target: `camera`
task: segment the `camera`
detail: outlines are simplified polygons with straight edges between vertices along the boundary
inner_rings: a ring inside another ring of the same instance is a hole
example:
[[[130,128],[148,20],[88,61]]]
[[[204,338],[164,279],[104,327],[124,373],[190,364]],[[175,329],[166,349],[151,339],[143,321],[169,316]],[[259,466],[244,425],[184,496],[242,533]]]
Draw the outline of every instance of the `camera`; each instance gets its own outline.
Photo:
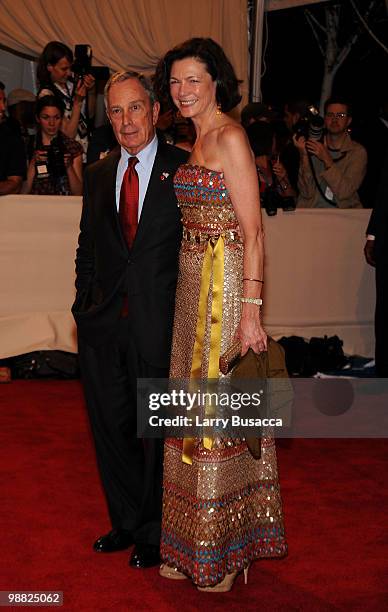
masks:
[[[97,80],[108,80],[110,75],[109,68],[105,66],[101,67],[92,66],[92,47],[87,44],[75,44],[73,69],[75,81],[82,79],[85,74],[90,74]]]
[[[306,140],[308,139],[318,141],[322,140],[324,124],[324,119],[321,117],[317,108],[313,106],[309,106],[306,115],[303,117],[294,125],[293,130],[297,138],[303,136]]]
[[[36,173],[38,178],[43,179],[47,178],[50,176],[56,179],[66,175],[66,169],[64,161],[64,156],[65,150],[62,141],[57,137],[52,140],[50,145],[45,145],[40,148],[46,152],[46,160],[40,160],[36,162]]]
[[[260,195],[262,208],[264,208],[268,216],[276,216],[278,208],[282,208],[284,212],[295,211],[295,199],[290,196],[282,197],[275,186],[273,185],[266,188]]]
[[[62,140],[56,136],[51,142],[51,144],[48,150],[47,160],[49,172],[52,176],[57,177],[61,176],[66,175],[66,169],[64,161],[64,155],[65,151]]]

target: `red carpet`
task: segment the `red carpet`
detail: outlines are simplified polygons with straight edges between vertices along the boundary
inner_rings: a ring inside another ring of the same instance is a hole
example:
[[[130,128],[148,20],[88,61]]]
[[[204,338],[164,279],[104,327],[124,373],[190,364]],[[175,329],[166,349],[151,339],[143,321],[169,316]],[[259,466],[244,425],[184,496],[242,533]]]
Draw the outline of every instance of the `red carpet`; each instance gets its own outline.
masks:
[[[295,440],[281,444],[278,451],[289,551],[289,557],[281,561],[260,561],[251,568],[247,587],[240,576],[231,593],[222,595],[199,594],[189,582],[171,582],[159,577],[156,569],[142,571],[128,568],[128,552],[109,555],[96,555],[91,548],[94,539],[110,528],[97,473],[80,384],[76,382],[42,382],[17,381],[0,387],[0,473],[1,489],[0,590],[63,590],[65,610],[141,610],[190,612],[204,609],[219,610],[308,611],[345,610],[358,611],[387,609],[387,537],[386,533],[387,489],[387,440]]]

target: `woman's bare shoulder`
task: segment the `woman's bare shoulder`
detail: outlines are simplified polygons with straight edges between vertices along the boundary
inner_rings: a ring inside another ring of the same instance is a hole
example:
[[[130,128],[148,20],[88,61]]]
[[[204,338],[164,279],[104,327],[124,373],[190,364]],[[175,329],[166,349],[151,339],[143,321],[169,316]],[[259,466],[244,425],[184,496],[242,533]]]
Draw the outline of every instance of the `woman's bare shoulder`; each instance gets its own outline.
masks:
[[[248,142],[243,127],[233,119],[226,117],[219,126],[215,126],[205,137],[203,145],[203,153],[204,157],[210,166],[214,168],[219,167],[222,171],[228,158],[232,160],[236,157],[245,159],[250,153]]]
[[[221,146],[246,146],[247,142],[246,134],[244,129],[241,125],[234,121],[222,126],[218,132],[218,141]]]

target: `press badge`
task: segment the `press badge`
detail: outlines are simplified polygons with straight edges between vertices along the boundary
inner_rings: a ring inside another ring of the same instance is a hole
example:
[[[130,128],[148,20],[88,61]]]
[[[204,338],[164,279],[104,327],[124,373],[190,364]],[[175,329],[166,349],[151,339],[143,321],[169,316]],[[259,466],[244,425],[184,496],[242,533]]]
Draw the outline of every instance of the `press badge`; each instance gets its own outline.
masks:
[[[48,169],[46,163],[44,162],[40,162],[36,164],[36,173],[37,171],[38,178],[47,178],[49,175]]]

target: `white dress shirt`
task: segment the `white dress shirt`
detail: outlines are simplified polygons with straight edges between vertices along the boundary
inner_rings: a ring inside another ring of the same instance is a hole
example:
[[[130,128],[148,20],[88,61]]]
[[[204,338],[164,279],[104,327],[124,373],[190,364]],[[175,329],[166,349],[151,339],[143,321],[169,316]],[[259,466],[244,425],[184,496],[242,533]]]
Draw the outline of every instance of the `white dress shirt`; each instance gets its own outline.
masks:
[[[128,161],[129,157],[136,157],[140,161],[135,166],[139,179],[139,194],[138,219],[139,221],[150,178],[156,155],[158,144],[158,140],[156,134],[155,134],[154,138],[147,146],[134,156],[132,156],[121,146],[121,156],[118,165],[116,179],[116,200],[117,212],[119,209],[121,186],[124,174],[128,166]]]

